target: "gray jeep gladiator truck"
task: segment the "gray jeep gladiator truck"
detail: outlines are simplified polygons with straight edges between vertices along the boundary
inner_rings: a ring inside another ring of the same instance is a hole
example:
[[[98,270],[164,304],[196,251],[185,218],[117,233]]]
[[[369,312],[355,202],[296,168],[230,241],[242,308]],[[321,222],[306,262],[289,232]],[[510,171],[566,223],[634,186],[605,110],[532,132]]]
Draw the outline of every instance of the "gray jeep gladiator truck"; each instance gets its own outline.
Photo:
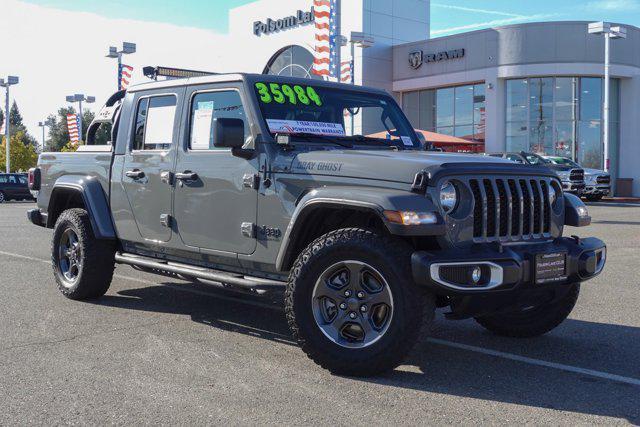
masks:
[[[420,330],[432,322],[436,308],[448,308],[447,319],[475,318],[479,324],[497,334],[512,337],[536,337],[560,325],[576,304],[581,283],[598,275],[605,265],[606,245],[596,238],[562,237],[565,226],[582,227],[591,223],[586,207],[575,195],[564,194],[558,177],[549,169],[485,156],[429,152],[393,98],[384,91],[313,80],[264,75],[232,74],[150,82],[113,94],[88,130],[88,144],[75,153],[43,153],[30,175],[31,189],[39,192],[38,208],[27,212],[31,223],[53,229],[51,262],[59,290],[68,298],[79,300],[101,298],[111,284],[115,263],[128,264],[138,269],[247,290],[282,287],[288,323],[295,339],[310,358],[336,374],[360,376],[375,375],[398,366],[419,337]],[[112,125],[110,143],[95,145],[96,127]],[[388,138],[371,137],[385,131]]]

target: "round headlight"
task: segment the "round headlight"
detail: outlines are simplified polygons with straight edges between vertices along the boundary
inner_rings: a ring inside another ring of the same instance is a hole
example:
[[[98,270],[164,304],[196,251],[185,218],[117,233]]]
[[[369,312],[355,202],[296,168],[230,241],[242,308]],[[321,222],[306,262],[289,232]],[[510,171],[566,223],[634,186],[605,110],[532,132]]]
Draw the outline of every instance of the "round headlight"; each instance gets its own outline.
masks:
[[[453,183],[447,181],[441,186],[440,193],[440,203],[445,213],[449,213],[453,211],[456,207],[458,202],[458,193],[457,189]]]
[[[549,201],[551,205],[555,204],[556,201],[558,196],[557,191],[553,185],[549,185],[548,195],[549,197]]]

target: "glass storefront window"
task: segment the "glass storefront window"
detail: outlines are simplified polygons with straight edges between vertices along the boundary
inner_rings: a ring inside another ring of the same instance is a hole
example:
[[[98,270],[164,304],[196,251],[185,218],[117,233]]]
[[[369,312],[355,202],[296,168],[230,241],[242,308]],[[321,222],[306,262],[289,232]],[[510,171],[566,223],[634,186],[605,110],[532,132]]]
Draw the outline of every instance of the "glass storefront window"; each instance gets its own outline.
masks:
[[[598,78],[580,78],[580,98],[579,102],[580,116],[580,121],[601,120],[602,116],[602,79]]]
[[[585,167],[598,169],[602,168],[602,133],[601,122],[597,120],[590,121],[583,121],[579,122],[578,135],[578,143],[576,149],[576,161],[581,165]]]
[[[602,102],[603,82],[601,78],[585,77],[545,77],[510,80],[506,81],[506,151],[531,151],[544,154],[568,157],[588,167],[603,168]],[[612,132],[609,137],[611,141],[618,141],[619,117],[619,80],[613,79],[611,85],[610,118]],[[611,146],[612,160],[614,160],[616,147]]]
[[[484,142],[486,117],[485,116],[485,86],[483,82],[478,84],[426,90],[404,93],[402,99],[403,108],[413,126],[419,129],[438,133],[450,136],[455,136],[469,140]]]
[[[525,79],[521,80],[507,80],[507,122],[511,122],[526,121],[528,116],[527,110],[528,102],[528,80]]]
[[[460,86],[455,88],[455,123],[456,127],[473,124],[473,86]]]
[[[553,78],[536,78],[529,80],[530,98],[529,106],[530,120],[531,122],[539,121],[537,122],[551,120],[553,116]]]
[[[436,96],[436,110],[437,116],[436,123],[438,128],[445,126],[450,126],[454,125],[454,110],[455,106],[454,99],[454,88],[437,89]]]
[[[563,121],[576,120],[577,104],[578,97],[577,93],[578,89],[578,78],[566,78],[557,78],[555,86],[555,108],[556,120]]]

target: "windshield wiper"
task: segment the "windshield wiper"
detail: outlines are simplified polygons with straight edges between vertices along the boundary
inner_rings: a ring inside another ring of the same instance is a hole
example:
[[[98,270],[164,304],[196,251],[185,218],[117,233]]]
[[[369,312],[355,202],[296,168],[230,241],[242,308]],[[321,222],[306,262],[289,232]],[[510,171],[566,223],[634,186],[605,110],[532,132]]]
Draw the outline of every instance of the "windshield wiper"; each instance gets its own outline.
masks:
[[[343,137],[334,137],[326,135],[310,133],[294,133],[289,135],[294,138],[297,137],[302,138],[310,142],[312,142],[314,139],[333,143],[341,146],[347,148],[353,148],[354,145],[339,141]]]
[[[404,145],[397,143],[392,140],[377,138],[367,137],[363,135],[355,135],[349,136],[340,137],[340,139],[345,140],[352,140],[361,143],[374,143],[380,146],[382,146],[404,150],[407,148]]]

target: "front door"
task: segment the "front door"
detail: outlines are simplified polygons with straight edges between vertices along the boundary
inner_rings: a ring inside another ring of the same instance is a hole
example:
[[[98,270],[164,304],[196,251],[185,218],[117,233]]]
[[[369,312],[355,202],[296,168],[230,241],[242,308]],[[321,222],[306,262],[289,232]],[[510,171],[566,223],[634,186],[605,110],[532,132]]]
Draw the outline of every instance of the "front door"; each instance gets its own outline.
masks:
[[[219,149],[214,147],[213,122],[216,118],[235,118],[244,120],[245,138],[250,135],[250,129],[243,105],[240,87],[226,87],[192,88],[187,91],[187,98],[192,100],[185,108],[183,114],[189,118],[185,131],[184,145],[178,152],[175,173],[176,180],[174,208],[176,220],[176,228],[184,244],[191,247],[229,253],[252,254],[256,247],[256,239],[246,230],[256,222],[258,191],[248,184],[253,176],[258,173],[258,159],[248,160],[234,156],[229,149]]]
[[[136,99],[136,108],[134,133],[125,155],[122,181],[140,236],[122,236],[127,240],[151,243],[156,242],[167,242],[172,236],[171,221],[172,196],[171,175],[175,161],[176,145],[176,136],[179,131],[179,113],[177,115],[178,95],[174,93],[161,93],[148,96],[144,96]]]

